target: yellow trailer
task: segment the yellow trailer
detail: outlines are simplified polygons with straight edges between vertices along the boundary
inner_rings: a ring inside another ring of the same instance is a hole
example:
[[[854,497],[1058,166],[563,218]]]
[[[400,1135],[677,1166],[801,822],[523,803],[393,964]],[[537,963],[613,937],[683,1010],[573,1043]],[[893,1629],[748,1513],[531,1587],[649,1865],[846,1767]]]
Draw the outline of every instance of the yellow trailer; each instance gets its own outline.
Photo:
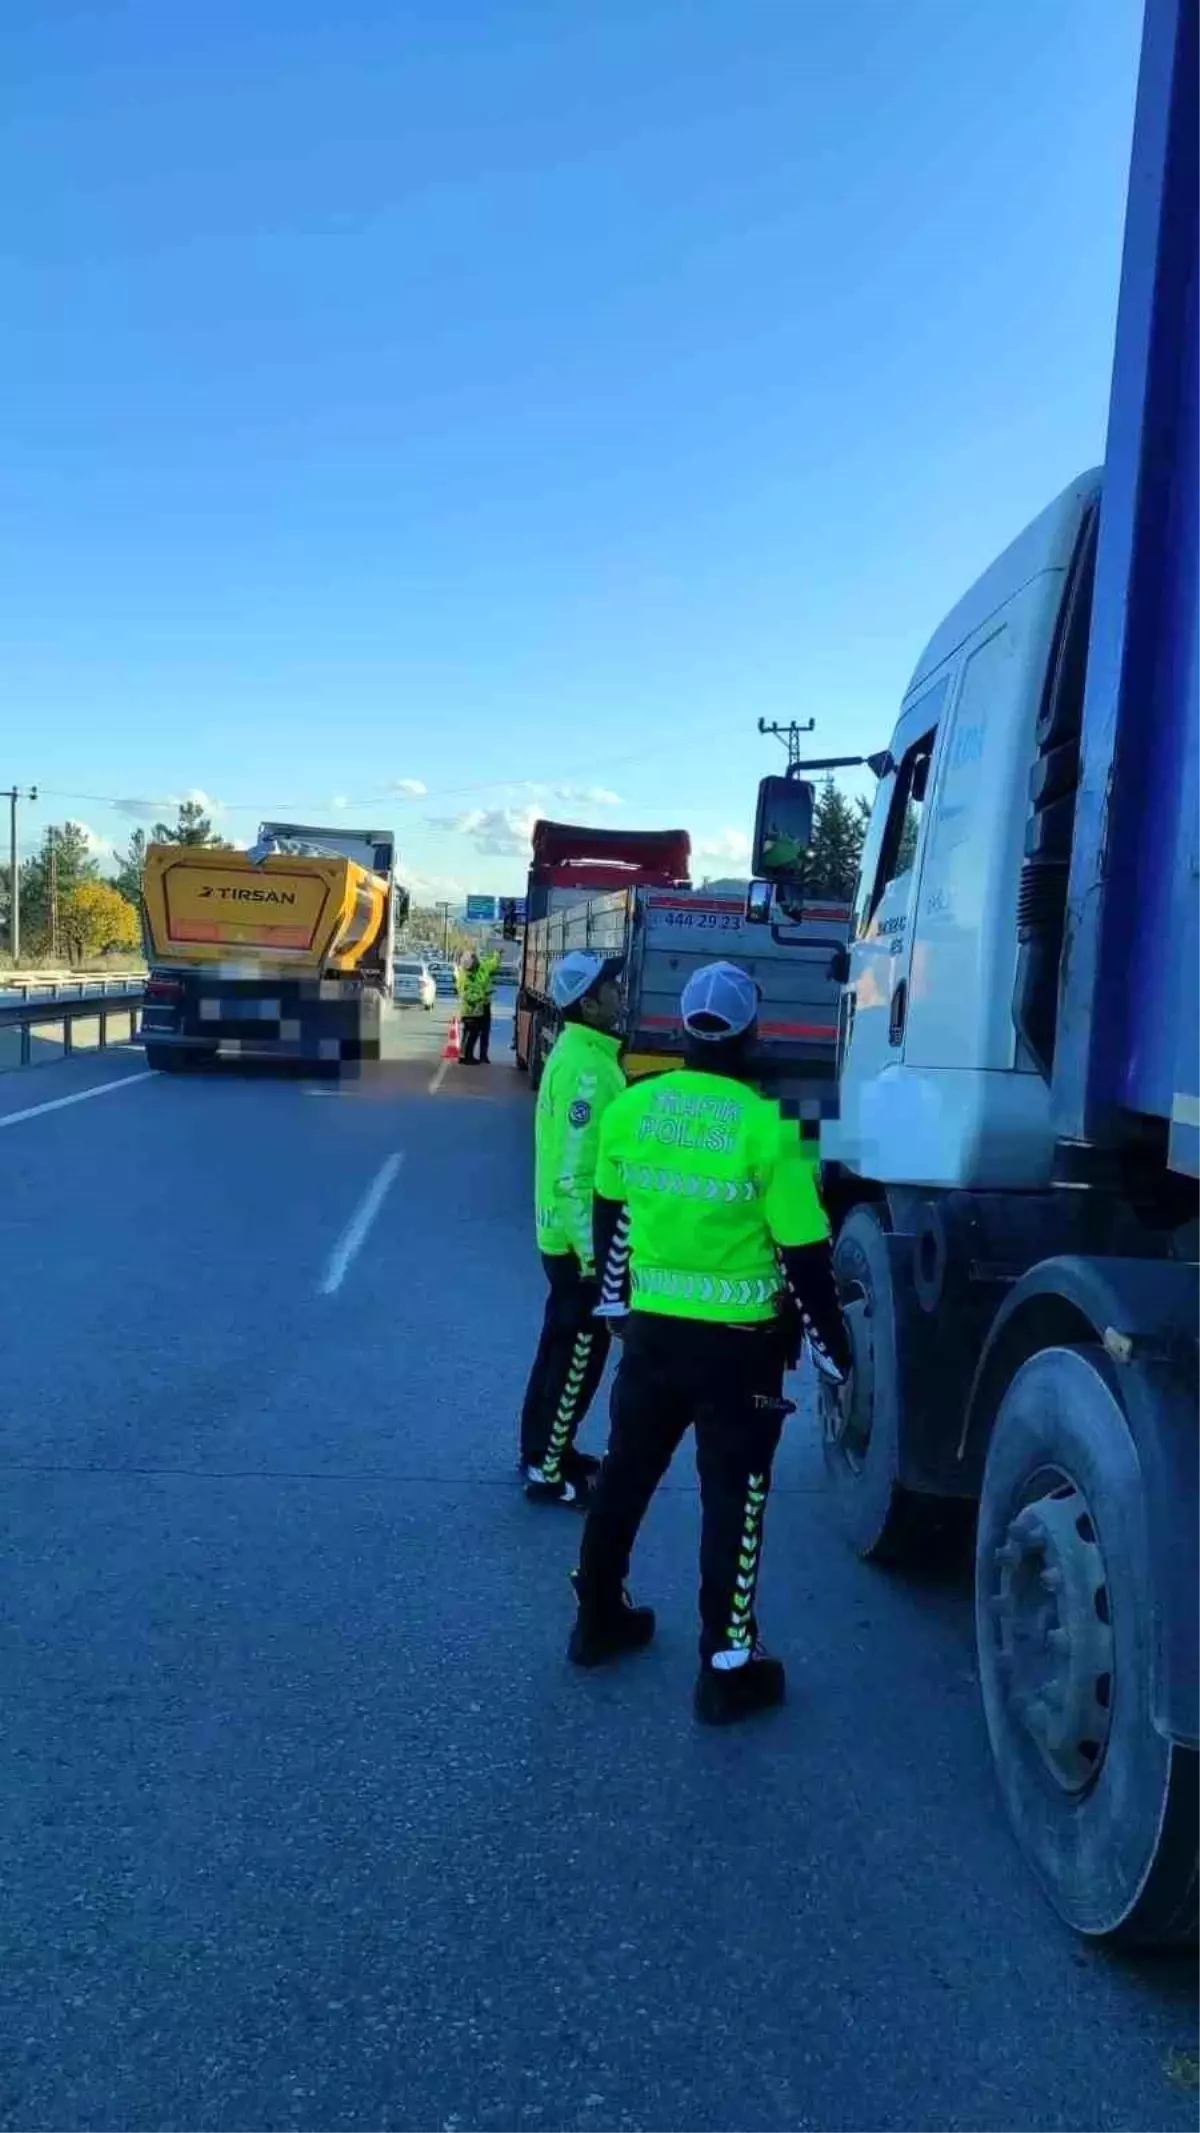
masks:
[[[393,933],[408,904],[394,882],[394,845],[390,833],[332,831],[269,823],[250,852],[156,844],[147,850],[143,886],[143,927],[149,972],[142,1023],[148,1063],[159,1070],[181,1071],[225,1051],[241,1056],[289,1057],[334,1065],[379,1056],[382,1014],[392,995]]]

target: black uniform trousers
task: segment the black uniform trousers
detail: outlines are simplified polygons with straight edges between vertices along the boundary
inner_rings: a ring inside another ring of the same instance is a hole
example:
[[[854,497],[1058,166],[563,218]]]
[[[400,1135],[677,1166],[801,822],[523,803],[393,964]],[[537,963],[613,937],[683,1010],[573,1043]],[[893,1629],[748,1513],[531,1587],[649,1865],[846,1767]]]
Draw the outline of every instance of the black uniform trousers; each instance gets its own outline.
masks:
[[[492,1012],[490,1003],[477,1013],[464,1013],[462,1017],[462,1044],[460,1057],[463,1063],[475,1063],[477,1046],[479,1063],[490,1063],[489,1055]]]
[[[754,1609],[765,1505],[782,1424],[790,1405],[782,1396],[789,1333],[777,1320],[747,1329],[635,1311],[630,1316],[612,1396],[610,1441],[585,1522],[577,1584],[580,1607],[602,1618],[618,1606],[637,1532],[653,1495],[689,1425],[694,1425],[702,1505],[700,1616],[702,1661],[720,1650],[752,1650],[758,1634]]]
[[[600,1298],[597,1280],[584,1275],[574,1252],[541,1255],[549,1286],[542,1329],[522,1409],[520,1432],[521,1464],[539,1466],[548,1482],[571,1478],[571,1455],[576,1435],[602,1377],[611,1339],[608,1323],[591,1315]]]

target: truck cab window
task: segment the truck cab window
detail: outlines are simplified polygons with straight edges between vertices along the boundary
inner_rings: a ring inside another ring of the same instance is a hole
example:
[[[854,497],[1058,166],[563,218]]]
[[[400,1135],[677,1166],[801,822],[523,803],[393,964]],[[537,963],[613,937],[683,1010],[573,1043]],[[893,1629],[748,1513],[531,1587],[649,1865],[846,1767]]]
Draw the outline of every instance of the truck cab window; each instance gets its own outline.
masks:
[[[914,742],[902,760],[894,782],[867,919],[873,918],[887,890],[912,870],[915,862],[921,819],[928,789],[936,732],[934,728]]]

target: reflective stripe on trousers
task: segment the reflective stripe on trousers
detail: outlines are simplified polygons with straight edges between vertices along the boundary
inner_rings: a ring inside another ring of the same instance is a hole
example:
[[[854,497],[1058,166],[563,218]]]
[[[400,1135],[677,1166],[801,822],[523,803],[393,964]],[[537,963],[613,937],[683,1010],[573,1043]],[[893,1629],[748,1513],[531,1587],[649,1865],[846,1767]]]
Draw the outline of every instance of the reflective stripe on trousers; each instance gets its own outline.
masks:
[[[767,1490],[765,1474],[751,1474],[748,1478],[743,1528],[738,1558],[728,1635],[729,1650],[751,1650],[753,1609],[761,1547],[762,1526]]]
[[[557,1482],[561,1477],[561,1459],[569,1441],[594,1337],[590,1331],[581,1331],[576,1335],[566,1381],[551,1429],[546,1453],[542,1463],[543,1479],[549,1483]]]

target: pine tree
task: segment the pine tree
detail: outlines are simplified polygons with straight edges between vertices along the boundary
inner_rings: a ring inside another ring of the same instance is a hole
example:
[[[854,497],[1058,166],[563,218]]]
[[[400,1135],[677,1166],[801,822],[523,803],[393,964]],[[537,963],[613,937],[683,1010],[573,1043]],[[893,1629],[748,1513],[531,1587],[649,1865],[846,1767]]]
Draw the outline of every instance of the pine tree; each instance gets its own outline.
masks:
[[[55,916],[61,917],[62,901],[82,885],[99,879],[99,863],[90,856],[87,832],[77,823],[48,826],[39,852],[21,866],[21,911],[23,944],[43,953],[56,953],[62,944],[56,933]]]
[[[225,840],[214,834],[211,818],[204,813],[203,806],[198,801],[184,801],[179,804],[177,821],[173,827],[161,822],[155,824],[152,835],[154,842],[194,847],[230,848]]]
[[[123,856],[119,855],[117,871],[114,877],[114,885],[120,894],[132,905],[137,906],[141,896],[147,841],[146,831],[138,828],[131,835],[128,850]]]
[[[824,897],[836,901],[848,901],[854,893],[869,806],[861,799],[853,803],[836,786],[832,777],[827,775],[816,797],[812,831],[805,869],[805,894],[811,897]]]

